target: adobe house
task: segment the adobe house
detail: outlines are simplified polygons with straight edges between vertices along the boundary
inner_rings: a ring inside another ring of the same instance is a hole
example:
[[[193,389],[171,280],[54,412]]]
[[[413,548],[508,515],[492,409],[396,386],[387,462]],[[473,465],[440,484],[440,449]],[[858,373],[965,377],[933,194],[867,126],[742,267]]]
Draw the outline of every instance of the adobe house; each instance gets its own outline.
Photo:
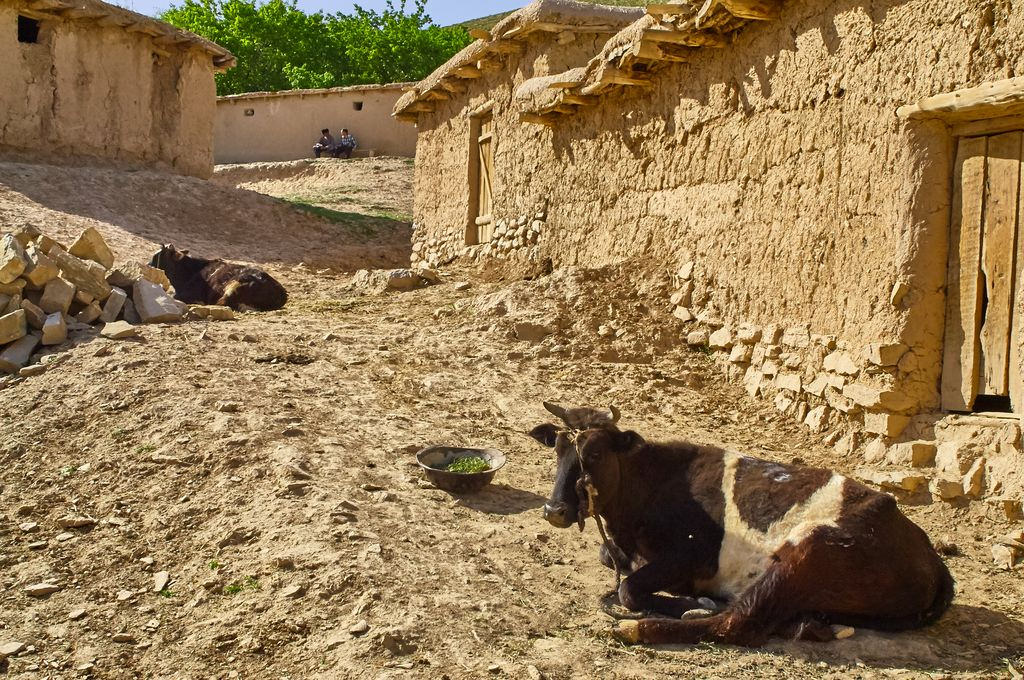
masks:
[[[418,125],[414,243],[415,261],[435,265],[459,258],[550,259],[557,265],[597,266],[632,260],[674,271],[676,289],[668,308],[690,326],[688,341],[709,345],[729,377],[826,437],[845,453],[863,449],[868,462],[927,464],[939,450],[931,490],[942,498],[986,494],[1019,509],[1024,481],[1019,415],[1024,414],[1024,210],[1020,188],[1024,108],[1024,13],[1009,4],[966,0],[713,0],[654,4],[608,39],[576,30],[587,14],[612,11],[564,0],[539,0],[509,18],[401,99],[395,114]],[[887,482],[909,492],[930,478],[898,476]]]
[[[416,133],[414,128],[397,121],[390,115],[396,102],[413,83],[393,83],[381,85],[361,85],[335,88],[246,93],[218,97],[214,141],[215,163],[241,163],[261,161],[286,161],[312,157],[312,146],[320,136],[320,130],[327,127],[336,138],[342,128],[348,128],[359,144],[355,156],[382,155],[411,157],[415,155]]]
[[[212,173],[215,97],[214,72],[232,67],[236,59],[224,49],[200,37],[151,18],[95,0],[0,0],[0,155],[10,159],[63,163],[80,159],[95,159],[138,167],[154,167],[206,178]]]

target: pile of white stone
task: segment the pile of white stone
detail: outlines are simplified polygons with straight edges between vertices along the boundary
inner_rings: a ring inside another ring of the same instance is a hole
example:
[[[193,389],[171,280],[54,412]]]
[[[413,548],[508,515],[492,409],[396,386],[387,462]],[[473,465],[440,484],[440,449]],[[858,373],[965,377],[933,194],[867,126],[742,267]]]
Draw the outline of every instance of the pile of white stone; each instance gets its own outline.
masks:
[[[39,346],[58,346],[68,341],[70,333],[89,331],[102,323],[101,336],[118,339],[135,335],[137,324],[181,321],[189,312],[189,307],[173,298],[173,288],[163,271],[137,262],[115,262],[114,255],[100,234],[93,228],[86,229],[69,248],[57,242],[30,226],[24,226],[0,236],[0,373],[31,375],[30,363]],[[230,311],[201,309],[199,315],[230,319]]]

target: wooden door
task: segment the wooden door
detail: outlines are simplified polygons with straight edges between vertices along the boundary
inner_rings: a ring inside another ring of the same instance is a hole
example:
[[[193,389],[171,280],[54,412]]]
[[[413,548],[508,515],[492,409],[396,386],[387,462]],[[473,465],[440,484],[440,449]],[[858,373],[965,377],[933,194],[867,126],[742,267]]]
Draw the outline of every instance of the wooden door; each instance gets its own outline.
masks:
[[[1022,274],[1024,239],[1020,234],[1024,208],[1021,195],[1023,132],[1015,131],[997,135],[961,138],[958,143],[954,171],[942,392],[943,409],[959,411],[972,411],[979,395],[1009,398],[1014,410],[1024,414],[1024,390],[1022,374],[1021,343],[1024,338],[1024,278]]]
[[[492,189],[493,181],[493,116],[489,113],[479,117],[479,130],[476,138],[477,160],[478,165],[477,206],[475,223],[477,230],[477,243],[486,243],[490,241],[493,235],[494,227],[492,216],[493,193]]]

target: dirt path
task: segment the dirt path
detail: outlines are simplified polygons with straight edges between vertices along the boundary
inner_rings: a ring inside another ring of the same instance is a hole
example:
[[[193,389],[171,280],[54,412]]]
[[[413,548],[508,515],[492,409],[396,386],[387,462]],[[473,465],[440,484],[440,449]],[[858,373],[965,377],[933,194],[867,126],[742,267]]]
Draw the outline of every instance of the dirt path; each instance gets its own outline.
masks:
[[[703,355],[680,346],[674,321],[642,302],[650,286],[619,271],[561,271],[533,282],[486,283],[471,272],[452,272],[438,287],[381,297],[350,289],[344,274],[316,273],[299,261],[272,265],[293,296],[278,313],[244,315],[235,322],[146,327],[138,342],[86,337],[45,373],[0,392],[0,643],[19,640],[33,649],[9,660],[8,677],[197,678],[529,678],[531,665],[549,678],[994,677],[1007,675],[1005,662],[1024,652],[1023,578],[990,567],[989,538],[1009,529],[965,510],[933,505],[906,509],[930,534],[957,544],[962,554],[948,560],[961,590],[955,607],[936,627],[900,636],[859,631],[852,639],[823,645],[782,643],[757,651],[708,646],[674,649],[627,648],[611,641],[596,599],[611,586],[614,575],[597,562],[597,531],[554,530],[539,515],[554,472],[552,455],[521,433],[547,419],[540,400],[619,405],[626,425],[650,437],[682,436],[724,444],[774,459],[830,465],[848,472],[856,466],[722,379]],[[412,453],[434,442],[492,446],[505,451],[510,462],[485,493],[458,498],[423,484]],[[37,220],[46,231],[64,219],[74,232],[86,213],[96,220],[98,196],[82,207],[66,196],[56,212],[36,193],[34,208],[0,168],[0,217]],[[99,219],[99,227],[124,255],[147,256],[162,235]],[[267,234],[231,230],[230,245],[262,262]],[[538,344],[516,340],[515,324],[529,322],[558,329]],[[297,218],[286,225],[295,239],[315,238],[326,227]],[[45,581],[61,588],[42,600],[27,596],[24,587]],[[92,527],[61,528],[64,517],[93,517]],[[154,578],[165,570],[171,580],[161,592],[154,592]],[[188,237],[216,246],[206,226]],[[184,221],[166,218],[161,224],[184,230]],[[349,632],[365,620],[368,632]]]

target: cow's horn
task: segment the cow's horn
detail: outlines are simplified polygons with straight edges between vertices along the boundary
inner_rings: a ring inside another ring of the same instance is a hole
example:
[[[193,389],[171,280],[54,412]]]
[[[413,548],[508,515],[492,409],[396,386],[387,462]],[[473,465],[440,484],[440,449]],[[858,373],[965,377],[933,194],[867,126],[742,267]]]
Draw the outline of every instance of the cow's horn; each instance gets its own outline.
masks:
[[[555,404],[550,403],[545,401],[543,404],[546,410],[547,410],[554,415],[564,421],[566,421],[567,413],[565,409]]]
[[[621,414],[619,410],[616,406],[612,405],[608,407],[611,415],[611,422],[614,424],[620,420]]]

